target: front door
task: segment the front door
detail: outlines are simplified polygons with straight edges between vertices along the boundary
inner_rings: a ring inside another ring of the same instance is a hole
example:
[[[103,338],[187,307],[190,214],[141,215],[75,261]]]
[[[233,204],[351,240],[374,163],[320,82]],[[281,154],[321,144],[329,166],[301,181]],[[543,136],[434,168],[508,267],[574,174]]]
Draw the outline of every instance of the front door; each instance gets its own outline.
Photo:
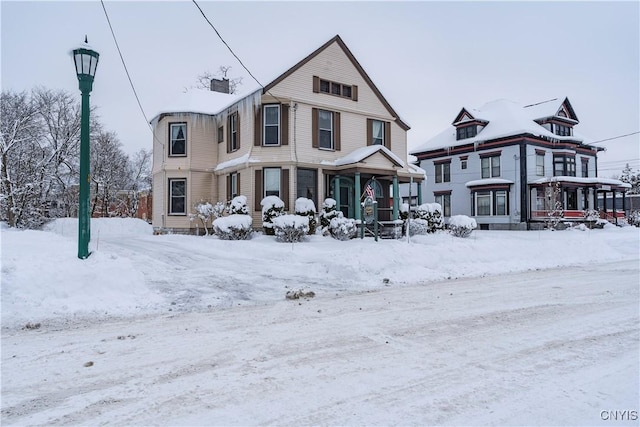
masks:
[[[339,210],[348,218],[354,218],[354,183],[352,179],[347,177],[341,176],[339,179],[340,185],[338,191],[336,188],[336,178],[331,179],[331,189],[335,199],[339,204],[336,209]],[[339,197],[335,197],[339,195]]]

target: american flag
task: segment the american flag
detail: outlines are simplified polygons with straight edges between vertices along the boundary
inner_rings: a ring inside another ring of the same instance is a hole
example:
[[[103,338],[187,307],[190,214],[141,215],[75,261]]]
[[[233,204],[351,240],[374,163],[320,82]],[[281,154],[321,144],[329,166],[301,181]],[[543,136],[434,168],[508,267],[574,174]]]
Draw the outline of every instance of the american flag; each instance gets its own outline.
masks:
[[[365,193],[370,197],[374,199],[375,199],[375,193],[373,189],[370,184],[366,184],[368,185],[365,188]]]

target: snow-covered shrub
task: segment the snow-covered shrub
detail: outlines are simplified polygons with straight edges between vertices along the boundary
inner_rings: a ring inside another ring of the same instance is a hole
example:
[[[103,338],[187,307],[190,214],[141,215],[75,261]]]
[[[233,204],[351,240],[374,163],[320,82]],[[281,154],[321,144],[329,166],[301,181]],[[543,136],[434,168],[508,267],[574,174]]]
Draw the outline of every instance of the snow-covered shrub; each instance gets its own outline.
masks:
[[[316,230],[317,222],[315,216],[316,212],[316,208],[314,202],[307,198],[299,197],[295,202],[295,215],[305,216],[309,218],[309,234],[311,235],[315,234]]]
[[[239,195],[232,199],[229,204],[228,211],[230,215],[239,214],[246,215],[250,215],[247,205],[247,198],[243,195]]]
[[[199,220],[202,224],[205,231],[205,235],[209,234],[208,230],[212,222],[216,219],[222,216],[225,209],[225,205],[224,202],[219,202],[214,205],[208,202],[201,201],[195,205],[194,208],[195,213],[189,214],[190,221]]]
[[[277,241],[292,243],[303,241],[309,230],[309,219],[307,216],[295,215],[283,215],[273,218],[273,228]]]
[[[219,218],[213,221],[213,228],[216,235],[223,240],[246,240],[250,238],[252,233],[252,217],[249,215],[237,214],[233,214],[228,216]]]
[[[414,217],[418,219],[422,219],[427,221],[428,226],[427,233],[434,233],[439,230],[443,229],[444,223],[442,215],[442,206],[438,203],[426,203],[417,207],[415,212]]]
[[[262,210],[262,215],[263,227],[266,235],[274,235],[273,224],[273,220],[278,217],[284,214],[284,203],[279,197],[275,196],[268,196],[263,198],[261,202]]]
[[[638,227],[640,227],[640,210],[635,210],[631,211],[629,216],[627,220],[629,224]]]
[[[323,235],[328,234],[330,225],[332,219],[342,215],[341,211],[336,210],[336,200],[331,198],[326,198],[323,203],[322,210],[319,215],[320,223]]]
[[[357,235],[357,225],[355,219],[345,218],[344,217],[341,211],[338,216],[334,217],[330,220],[330,224],[328,228],[329,234],[334,238],[338,240],[345,241],[351,239]]]
[[[457,237],[465,238],[471,235],[472,232],[477,226],[476,220],[465,215],[455,215],[450,218],[449,223],[449,229],[451,234]]]
[[[420,235],[426,235],[429,229],[429,225],[427,220],[418,218],[409,220],[409,236]]]

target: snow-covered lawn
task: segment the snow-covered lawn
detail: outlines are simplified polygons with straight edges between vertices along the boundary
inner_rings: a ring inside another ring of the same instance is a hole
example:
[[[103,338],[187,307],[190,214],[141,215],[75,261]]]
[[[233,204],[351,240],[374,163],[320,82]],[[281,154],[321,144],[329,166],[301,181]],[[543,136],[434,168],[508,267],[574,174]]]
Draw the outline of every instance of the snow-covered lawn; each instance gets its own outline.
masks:
[[[529,232],[476,231],[466,240],[444,234],[414,237],[411,242],[360,240],[341,242],[320,235],[298,244],[276,243],[273,237],[261,236],[248,241],[221,241],[214,237],[152,236],[150,226],[134,220],[92,221],[93,254],[85,261],[77,260],[76,222],[56,221],[47,232],[2,230],[2,424],[233,425],[390,425],[476,424],[638,425],[640,231],[632,227],[585,231]],[[313,290],[315,298],[285,301],[287,290]],[[614,411],[637,411],[626,416]],[[40,328],[22,328],[29,323]]]

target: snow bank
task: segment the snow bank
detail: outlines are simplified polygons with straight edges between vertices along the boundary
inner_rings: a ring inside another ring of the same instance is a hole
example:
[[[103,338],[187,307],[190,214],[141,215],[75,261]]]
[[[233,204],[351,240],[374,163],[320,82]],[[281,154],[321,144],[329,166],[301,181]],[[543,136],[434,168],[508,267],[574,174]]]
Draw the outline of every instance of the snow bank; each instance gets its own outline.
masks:
[[[100,234],[99,245],[95,245],[91,256],[84,261],[77,258],[76,222],[72,220],[55,221],[48,228],[51,232],[2,229],[2,326],[51,319],[67,319],[85,314],[136,316],[141,314],[204,310],[281,300],[286,292],[303,284],[319,296],[367,291],[388,286],[402,286],[457,278],[481,276],[568,266],[583,266],[595,263],[639,258],[640,228],[608,226],[601,230],[573,231],[476,231],[468,239],[458,239],[445,232],[414,236],[409,240],[383,240],[376,242],[371,238],[342,241],[318,235],[307,236],[303,245],[283,245],[260,233],[255,233],[251,240],[232,241],[209,237],[174,235],[153,236],[150,226],[141,221],[114,219],[93,220],[93,238]],[[290,216],[275,221],[308,221],[307,217]]]

